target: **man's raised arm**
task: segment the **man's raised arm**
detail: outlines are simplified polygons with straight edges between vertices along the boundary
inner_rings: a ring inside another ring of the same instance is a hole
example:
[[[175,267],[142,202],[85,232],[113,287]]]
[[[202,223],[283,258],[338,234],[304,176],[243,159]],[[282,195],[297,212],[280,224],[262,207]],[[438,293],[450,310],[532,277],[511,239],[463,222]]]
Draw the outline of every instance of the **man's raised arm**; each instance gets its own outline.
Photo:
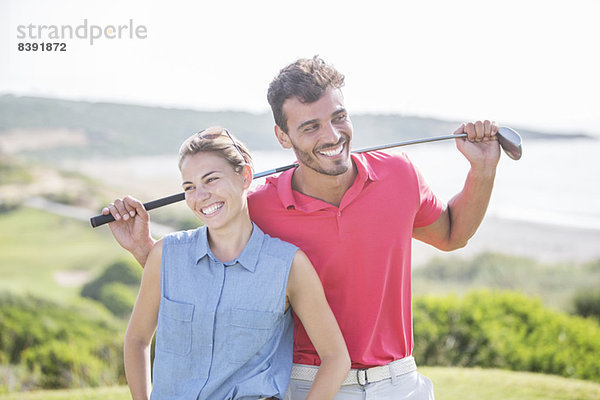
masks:
[[[450,200],[439,218],[433,223],[427,226],[413,229],[413,237],[424,242],[428,243],[441,250],[449,251],[464,247],[477,230],[485,215],[491,196],[498,162],[500,155],[500,147],[496,137],[498,126],[495,122],[486,121],[463,124],[453,133],[458,134],[467,132],[468,138],[462,139],[457,139],[457,147],[469,162],[471,166],[462,190]]]

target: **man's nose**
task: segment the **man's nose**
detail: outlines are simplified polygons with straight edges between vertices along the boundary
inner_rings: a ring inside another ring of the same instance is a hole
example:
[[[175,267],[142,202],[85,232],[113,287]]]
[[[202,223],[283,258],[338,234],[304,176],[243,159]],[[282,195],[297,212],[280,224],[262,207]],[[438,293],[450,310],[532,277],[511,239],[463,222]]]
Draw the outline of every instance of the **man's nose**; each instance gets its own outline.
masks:
[[[341,135],[337,128],[330,122],[324,126],[324,137],[326,142],[333,144],[337,144],[339,141],[341,137]]]

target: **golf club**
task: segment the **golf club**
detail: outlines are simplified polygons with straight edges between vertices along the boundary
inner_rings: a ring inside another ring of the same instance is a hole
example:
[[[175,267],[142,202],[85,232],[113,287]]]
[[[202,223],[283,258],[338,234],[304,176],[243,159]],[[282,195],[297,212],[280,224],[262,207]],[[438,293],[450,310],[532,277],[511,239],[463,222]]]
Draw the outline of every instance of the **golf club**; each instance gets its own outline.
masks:
[[[507,127],[500,127],[496,135],[503,151],[513,160],[520,160],[522,153],[522,141],[520,136],[514,129]],[[353,151],[355,153],[361,153],[373,151],[382,150],[416,144],[432,142],[453,139],[466,138],[468,134],[464,133],[411,140],[365,148]],[[184,192],[152,201],[143,204],[147,211],[184,200],[186,195]],[[98,215],[90,218],[90,222],[93,228],[115,221],[113,215],[110,214],[106,215]],[[254,179],[260,178],[288,170],[298,165],[294,163],[288,165],[261,172],[254,175]]]

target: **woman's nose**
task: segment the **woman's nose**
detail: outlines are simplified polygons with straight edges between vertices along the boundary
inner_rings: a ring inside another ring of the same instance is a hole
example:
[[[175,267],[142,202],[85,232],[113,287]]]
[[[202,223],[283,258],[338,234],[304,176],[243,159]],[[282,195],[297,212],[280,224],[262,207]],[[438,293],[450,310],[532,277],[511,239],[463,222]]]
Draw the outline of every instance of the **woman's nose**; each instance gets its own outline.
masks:
[[[210,198],[210,191],[202,187],[197,187],[194,194],[196,201],[203,201],[209,198]]]

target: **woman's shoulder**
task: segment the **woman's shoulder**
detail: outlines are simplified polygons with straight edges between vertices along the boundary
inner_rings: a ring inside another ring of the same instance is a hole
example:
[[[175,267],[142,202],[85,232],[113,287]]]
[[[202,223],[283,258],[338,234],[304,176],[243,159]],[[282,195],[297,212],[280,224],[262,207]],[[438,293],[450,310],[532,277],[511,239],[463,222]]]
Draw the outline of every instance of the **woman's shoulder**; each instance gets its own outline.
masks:
[[[173,244],[184,244],[189,242],[198,240],[198,238],[206,234],[206,226],[202,226],[197,228],[188,230],[184,230],[170,233],[164,236],[161,240],[170,245]]]
[[[293,256],[298,251],[298,247],[293,244],[278,238],[263,233],[264,236],[263,241],[262,252],[268,255],[276,257],[282,257],[286,259]],[[260,229],[255,224],[255,229]]]

